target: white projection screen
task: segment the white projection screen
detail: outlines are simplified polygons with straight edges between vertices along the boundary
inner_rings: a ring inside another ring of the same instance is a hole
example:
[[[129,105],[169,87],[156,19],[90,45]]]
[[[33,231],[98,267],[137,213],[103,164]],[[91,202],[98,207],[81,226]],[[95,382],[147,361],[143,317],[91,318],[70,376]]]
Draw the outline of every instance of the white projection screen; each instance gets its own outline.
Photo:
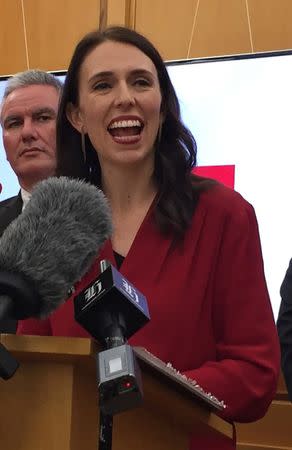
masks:
[[[265,268],[265,272],[275,318],[277,318],[280,301],[279,289],[292,255],[292,209],[291,205],[292,187],[292,110],[292,51],[241,55],[228,57],[173,61],[167,63],[168,70],[177,93],[181,108],[183,121],[191,130],[196,140],[198,149],[198,172],[216,178],[232,187],[254,206],[259,225]],[[17,180],[5,158],[5,152],[0,141],[0,181],[2,185],[1,200],[16,194],[19,188]],[[2,95],[6,80],[0,78],[0,98]],[[64,79],[64,74],[60,72],[56,74]]]

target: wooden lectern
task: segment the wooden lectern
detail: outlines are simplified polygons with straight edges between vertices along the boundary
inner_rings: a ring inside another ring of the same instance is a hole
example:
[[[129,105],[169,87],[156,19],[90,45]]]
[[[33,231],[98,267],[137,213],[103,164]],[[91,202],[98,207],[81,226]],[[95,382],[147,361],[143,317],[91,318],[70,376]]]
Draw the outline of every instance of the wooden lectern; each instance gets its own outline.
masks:
[[[96,343],[89,339],[29,336],[1,335],[0,342],[20,361],[20,367],[12,378],[7,381],[0,379],[0,448],[5,450],[97,450],[99,433],[98,424],[99,416],[95,360],[94,356],[98,348]],[[232,439],[232,426],[212,412],[212,406],[191,388],[186,388],[183,380],[176,380],[176,376],[160,367],[144,349],[137,348],[136,353],[142,372],[142,379],[144,395],[144,401],[142,407],[114,416],[113,441],[112,450],[188,450],[189,435],[197,429],[206,433],[220,433]]]

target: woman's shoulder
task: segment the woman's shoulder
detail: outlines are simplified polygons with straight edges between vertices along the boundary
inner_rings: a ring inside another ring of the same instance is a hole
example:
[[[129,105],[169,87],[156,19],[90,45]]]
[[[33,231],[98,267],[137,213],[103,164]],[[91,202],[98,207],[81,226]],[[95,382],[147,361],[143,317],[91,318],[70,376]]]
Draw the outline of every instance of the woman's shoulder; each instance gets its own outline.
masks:
[[[252,205],[238,192],[231,188],[222,184],[223,183],[216,182],[208,187],[208,188],[201,193],[199,202],[198,206],[210,212],[214,211],[213,212],[217,215],[228,216],[240,219],[246,218],[254,215],[254,209]]]

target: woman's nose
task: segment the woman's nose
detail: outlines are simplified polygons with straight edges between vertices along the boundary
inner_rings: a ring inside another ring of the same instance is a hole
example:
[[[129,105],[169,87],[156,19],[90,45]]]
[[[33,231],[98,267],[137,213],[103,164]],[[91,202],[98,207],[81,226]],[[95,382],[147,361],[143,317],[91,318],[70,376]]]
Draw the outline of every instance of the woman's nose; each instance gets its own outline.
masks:
[[[115,102],[116,106],[130,106],[135,104],[135,97],[133,92],[130,86],[129,87],[127,83],[121,83],[118,87],[117,89]]]

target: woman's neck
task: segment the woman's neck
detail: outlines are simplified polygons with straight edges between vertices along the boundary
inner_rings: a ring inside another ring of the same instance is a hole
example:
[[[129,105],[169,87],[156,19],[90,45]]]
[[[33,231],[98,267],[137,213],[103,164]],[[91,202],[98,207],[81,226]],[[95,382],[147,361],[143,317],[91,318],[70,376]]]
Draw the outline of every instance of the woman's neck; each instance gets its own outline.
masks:
[[[151,203],[156,194],[157,191],[153,177],[153,168],[143,166],[141,169],[134,167],[129,168],[103,167],[102,170],[102,188],[111,205],[112,209],[117,212],[121,211],[128,212],[139,205],[147,204]]]
[[[133,243],[139,229],[155,197],[157,191],[153,176],[153,165],[141,164],[140,166],[112,167],[101,165],[102,173],[102,188],[111,206],[112,215],[113,231],[111,238],[112,248],[121,255],[126,256]]]

